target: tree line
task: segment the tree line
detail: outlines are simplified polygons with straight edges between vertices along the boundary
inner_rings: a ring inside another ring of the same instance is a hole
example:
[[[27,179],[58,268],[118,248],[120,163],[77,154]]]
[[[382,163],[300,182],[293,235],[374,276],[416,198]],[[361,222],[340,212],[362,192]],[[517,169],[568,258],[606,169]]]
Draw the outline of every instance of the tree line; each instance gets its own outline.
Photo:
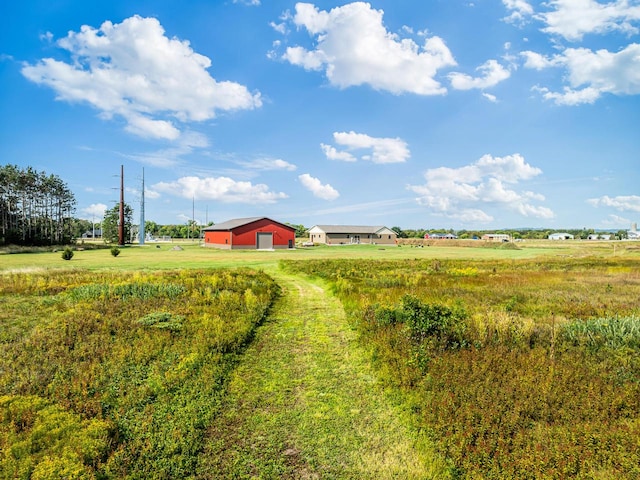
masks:
[[[73,215],[76,204],[75,196],[64,182],[57,176],[37,171],[31,167],[23,168],[9,164],[0,167],[0,244],[39,245],[48,245],[69,243],[73,236]]]

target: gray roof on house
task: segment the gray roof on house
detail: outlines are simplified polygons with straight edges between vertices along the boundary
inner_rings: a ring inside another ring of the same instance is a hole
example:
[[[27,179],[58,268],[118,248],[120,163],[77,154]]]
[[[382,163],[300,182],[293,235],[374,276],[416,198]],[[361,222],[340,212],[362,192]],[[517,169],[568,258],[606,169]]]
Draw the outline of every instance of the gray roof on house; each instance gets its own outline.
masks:
[[[277,224],[282,225],[289,228],[294,229],[294,228],[280,222],[275,221],[267,217],[250,217],[246,218],[233,219],[204,228],[203,231],[225,231],[232,230],[238,227],[253,223],[257,221],[265,219]]]
[[[313,227],[319,229],[328,234],[376,234],[382,230],[386,229],[391,230],[384,226],[363,226],[341,225],[316,225]]]

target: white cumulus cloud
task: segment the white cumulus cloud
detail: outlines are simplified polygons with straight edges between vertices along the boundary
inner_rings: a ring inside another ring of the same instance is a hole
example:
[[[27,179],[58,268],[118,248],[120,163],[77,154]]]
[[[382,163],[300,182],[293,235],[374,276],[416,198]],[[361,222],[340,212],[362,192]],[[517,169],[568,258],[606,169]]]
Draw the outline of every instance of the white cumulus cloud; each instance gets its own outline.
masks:
[[[330,160],[336,160],[350,162],[354,162],[358,159],[350,153],[345,151],[339,151],[333,146],[321,143],[321,148],[325,154],[326,158]]]
[[[296,165],[290,163],[282,159],[276,158],[259,158],[254,160],[245,162],[240,162],[243,167],[256,171],[282,170],[289,171],[294,171],[297,169]]]
[[[610,197],[606,195],[598,198],[589,199],[588,203],[596,207],[610,207],[620,211],[625,211],[640,212],[640,196],[634,195]]]
[[[504,5],[510,13],[504,20],[509,23],[517,24],[521,24],[525,22],[529,17],[533,15],[534,11],[533,7],[525,0],[502,0]]]
[[[525,67],[540,69],[562,66],[567,70],[566,80],[569,85],[565,86],[562,92],[553,92],[546,87],[535,87],[545,98],[553,100],[558,104],[569,105],[576,105],[584,103],[593,103],[605,93],[617,95],[633,95],[640,94],[640,44],[634,43],[615,53],[604,49],[595,51],[585,48],[568,48],[561,53],[548,58],[534,52],[522,52],[525,59]]]
[[[385,138],[373,137],[366,134],[351,132],[334,132],[333,135],[335,143],[347,149],[341,151],[330,145],[322,144],[320,145],[328,159],[334,160],[353,161],[358,160],[351,152],[355,150],[366,150],[369,152],[360,158],[380,164],[389,163],[401,163],[406,161],[410,157],[410,153],[407,143],[403,140],[399,138]]]
[[[83,214],[83,218],[88,219],[99,221],[103,218],[108,207],[105,204],[99,203],[95,204],[92,204],[88,207],[81,209],[81,213]]]
[[[537,193],[526,191],[518,191],[513,187],[522,181],[530,179],[542,173],[540,169],[527,163],[521,155],[515,154],[502,157],[496,157],[485,155],[472,164],[457,168],[442,167],[426,170],[425,175],[426,184],[418,185],[408,185],[408,189],[419,195],[417,199],[418,203],[431,209],[435,213],[465,221],[470,221],[482,223],[492,221],[493,217],[477,206],[484,205],[513,211],[525,217],[552,218],[555,214],[546,207],[534,205],[532,201],[541,201],[545,198]]]
[[[494,86],[510,77],[510,73],[508,69],[499,64],[496,60],[491,59],[476,69],[481,75],[477,77],[472,77],[466,74],[455,72],[449,74],[448,77],[450,79],[452,87],[459,90],[482,89],[489,88]]]
[[[211,65],[210,59],[193,51],[188,41],[167,37],[159,21],[154,18],[143,18],[136,15],[116,24],[106,20],[98,29],[85,25],[77,32],[72,31],[56,45],[73,55],[73,62],[67,63],[51,58],[45,58],[34,64],[24,64],[22,74],[31,81],[52,88],[60,101],[87,103],[99,111],[104,118],[121,117],[126,121],[126,129],[133,134],[145,137],[175,140],[182,134],[179,123],[208,120],[215,117],[217,112],[261,107],[260,93],[250,93],[245,86],[231,81],[217,81],[207,72]]]
[[[186,176],[171,182],[160,182],[151,187],[156,191],[190,199],[207,199],[219,201],[226,203],[274,203],[279,200],[289,197],[284,193],[272,192],[266,184],[254,184],[244,181],[236,181],[227,177],[209,177],[203,178],[192,176]]]
[[[594,0],[551,0],[546,5],[551,10],[535,15],[547,25],[542,30],[543,32],[561,36],[570,41],[580,41],[585,34],[602,34],[617,31],[631,35],[639,32],[637,24],[640,19],[640,7],[635,0],[618,0],[604,4]]]
[[[309,50],[299,46],[288,47],[282,58],[308,70],[323,70],[330,84],[342,88],[367,84],[377,90],[383,90],[398,94],[407,92],[422,95],[445,95],[446,90],[435,77],[440,69],[456,65],[453,55],[440,37],[434,36],[425,39],[424,45],[418,45],[410,38],[400,38],[397,34],[389,33],[383,23],[383,11],[374,9],[368,3],[355,2],[324,11],[309,3],[297,3],[292,20],[296,27],[305,29],[315,40],[314,48]]]
[[[310,175],[305,173],[298,177],[304,187],[313,193],[313,195],[319,198],[326,200],[334,200],[339,197],[339,192],[329,184],[324,184],[318,179]]]

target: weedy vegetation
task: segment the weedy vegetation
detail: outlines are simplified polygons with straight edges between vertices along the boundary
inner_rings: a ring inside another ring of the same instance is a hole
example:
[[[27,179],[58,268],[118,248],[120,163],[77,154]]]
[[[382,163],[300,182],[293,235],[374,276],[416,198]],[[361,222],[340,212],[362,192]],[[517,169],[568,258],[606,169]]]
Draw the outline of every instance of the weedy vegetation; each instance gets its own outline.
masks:
[[[103,250],[76,250],[72,262],[61,262],[59,251],[2,256],[0,279],[0,478],[217,478],[239,478],[313,478],[322,471],[335,478],[397,478],[400,471],[407,478],[491,479],[640,479],[640,258],[634,244],[554,244],[492,248],[440,246],[388,248],[360,247],[299,249],[291,252],[219,252],[188,245],[183,251],[126,248],[116,262]],[[314,277],[336,297],[328,300],[308,277]],[[403,469],[394,460],[415,459]],[[202,270],[203,261],[220,268]]]
[[[194,471],[207,429],[218,412],[227,376],[279,292],[279,287],[266,274],[248,270],[188,270],[158,273],[65,271],[3,275],[0,287],[2,332],[0,336],[0,470],[2,478],[184,478]]]
[[[583,258],[510,261],[410,260],[399,261],[333,260],[286,262],[287,270],[318,276],[331,282],[336,295],[340,298],[363,345],[368,347],[379,376],[389,389],[400,391],[419,431],[429,432],[440,453],[450,461],[450,478],[479,479],[488,478],[615,478],[632,479],[640,477],[640,273],[636,260]]]

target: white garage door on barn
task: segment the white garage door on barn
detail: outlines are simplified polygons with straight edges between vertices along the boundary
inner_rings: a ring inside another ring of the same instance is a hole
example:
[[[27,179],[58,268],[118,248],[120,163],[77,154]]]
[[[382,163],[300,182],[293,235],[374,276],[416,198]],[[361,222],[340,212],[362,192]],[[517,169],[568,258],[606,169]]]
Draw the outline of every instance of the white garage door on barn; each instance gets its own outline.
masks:
[[[256,248],[260,250],[273,250],[273,233],[269,232],[258,232],[256,240]]]

